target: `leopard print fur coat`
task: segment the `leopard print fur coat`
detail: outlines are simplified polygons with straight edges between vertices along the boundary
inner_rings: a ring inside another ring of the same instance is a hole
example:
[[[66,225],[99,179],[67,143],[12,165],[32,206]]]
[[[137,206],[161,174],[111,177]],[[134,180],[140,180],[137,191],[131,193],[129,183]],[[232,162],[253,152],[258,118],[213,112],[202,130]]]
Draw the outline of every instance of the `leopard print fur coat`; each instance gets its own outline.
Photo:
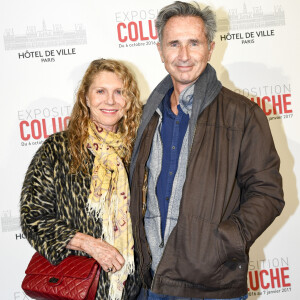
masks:
[[[28,241],[36,250],[53,264],[57,264],[70,254],[81,255],[88,255],[84,252],[76,251],[66,249],[66,246],[76,233],[81,232],[99,238],[102,231],[102,224],[86,213],[85,207],[89,193],[91,174],[93,166],[94,156],[90,153],[89,170],[89,174],[85,174],[81,171],[76,174],[70,174],[69,169],[69,165],[71,158],[67,145],[68,141],[66,132],[60,132],[54,134],[47,139],[37,151],[32,160],[26,174],[22,189],[20,205],[21,211],[21,224],[22,230]],[[128,277],[123,294],[123,299],[135,299],[140,287],[140,282],[139,277],[136,273]],[[107,273],[101,270],[101,274],[96,297],[97,300],[104,299],[108,299],[109,283]]]

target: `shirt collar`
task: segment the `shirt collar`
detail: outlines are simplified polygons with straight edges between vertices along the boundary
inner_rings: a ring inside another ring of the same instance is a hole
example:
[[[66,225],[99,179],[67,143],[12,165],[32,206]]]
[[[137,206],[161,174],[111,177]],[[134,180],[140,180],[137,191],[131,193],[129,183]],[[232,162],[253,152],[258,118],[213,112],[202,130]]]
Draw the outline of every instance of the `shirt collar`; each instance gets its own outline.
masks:
[[[163,100],[163,104],[162,107],[164,112],[168,114],[169,117],[174,118],[175,118],[174,114],[171,109],[171,104],[170,102],[171,96],[173,92],[173,86],[167,93],[164,98]]]

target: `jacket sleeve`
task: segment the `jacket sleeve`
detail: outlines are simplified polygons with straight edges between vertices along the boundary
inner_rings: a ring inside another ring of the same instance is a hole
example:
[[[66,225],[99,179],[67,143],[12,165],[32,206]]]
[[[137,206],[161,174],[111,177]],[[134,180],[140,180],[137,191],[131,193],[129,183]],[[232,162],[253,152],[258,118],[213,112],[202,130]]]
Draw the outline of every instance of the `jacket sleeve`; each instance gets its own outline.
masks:
[[[26,174],[22,189],[20,202],[21,218],[21,224],[22,230],[28,241],[36,250],[53,264],[57,264],[72,252],[65,247],[73,237],[77,231],[75,228],[71,228],[67,224],[65,220],[57,218],[56,213],[57,200],[56,191],[54,184],[54,160],[53,155],[49,155],[54,151],[49,143],[46,141],[40,148],[35,155],[32,160]]]
[[[251,112],[250,118],[245,127],[240,149],[237,173],[237,181],[241,191],[241,200],[239,209],[219,225],[218,231],[222,239],[224,249],[228,259],[243,261],[250,247],[254,242],[266,229],[281,212],[284,206],[282,183],[282,179],[279,172],[280,160],[275,148],[267,119],[263,112],[258,106],[254,106]]]

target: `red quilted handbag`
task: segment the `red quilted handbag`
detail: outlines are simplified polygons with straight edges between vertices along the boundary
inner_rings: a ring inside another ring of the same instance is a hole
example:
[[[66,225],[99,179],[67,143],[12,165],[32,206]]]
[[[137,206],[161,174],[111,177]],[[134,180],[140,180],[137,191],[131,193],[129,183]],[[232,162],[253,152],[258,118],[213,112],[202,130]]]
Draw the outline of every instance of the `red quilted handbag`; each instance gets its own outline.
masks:
[[[32,258],[25,272],[26,275],[22,283],[22,288],[27,295],[34,299],[43,300],[49,299],[62,300],[94,300],[96,295],[100,273],[100,266],[93,258],[89,258],[82,256],[71,255],[66,258],[58,265],[53,265],[46,259],[38,253],[35,253]]]

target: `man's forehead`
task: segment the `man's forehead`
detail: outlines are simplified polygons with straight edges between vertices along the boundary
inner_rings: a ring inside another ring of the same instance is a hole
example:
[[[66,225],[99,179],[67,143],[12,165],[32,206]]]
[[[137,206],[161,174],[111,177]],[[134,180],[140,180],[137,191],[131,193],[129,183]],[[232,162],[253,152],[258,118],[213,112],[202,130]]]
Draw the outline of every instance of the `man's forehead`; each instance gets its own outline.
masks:
[[[188,16],[176,16],[169,19],[166,24],[163,31],[163,39],[165,39],[165,42],[169,42],[171,40],[186,40],[199,39],[201,35],[205,34],[204,22],[200,17]]]

